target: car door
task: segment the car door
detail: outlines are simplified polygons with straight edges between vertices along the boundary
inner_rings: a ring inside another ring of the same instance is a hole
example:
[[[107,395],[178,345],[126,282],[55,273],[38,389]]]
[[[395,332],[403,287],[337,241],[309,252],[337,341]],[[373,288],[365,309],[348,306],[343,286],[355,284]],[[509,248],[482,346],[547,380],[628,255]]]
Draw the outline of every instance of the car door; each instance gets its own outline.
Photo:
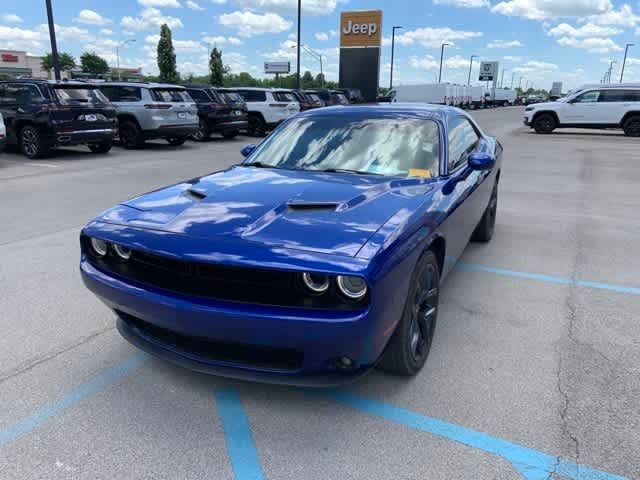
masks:
[[[586,91],[569,101],[566,107],[563,111],[564,118],[560,118],[561,124],[574,124],[579,125],[584,124],[588,125],[595,124],[605,124],[608,122],[602,119],[607,117],[605,111],[609,107],[599,102],[601,93],[598,89]]]
[[[629,90],[617,89],[603,89],[599,97],[599,115],[602,119],[603,123],[614,125],[619,125],[626,112],[632,105],[633,92]]]
[[[469,171],[468,166],[468,158],[471,153],[482,151],[487,148],[480,134],[472,123],[464,116],[450,117],[447,123],[447,147],[446,180],[442,188],[442,199],[446,218],[442,225],[447,243],[447,255],[450,260],[456,260],[463,252],[489,201],[490,185],[484,181],[490,172]]]

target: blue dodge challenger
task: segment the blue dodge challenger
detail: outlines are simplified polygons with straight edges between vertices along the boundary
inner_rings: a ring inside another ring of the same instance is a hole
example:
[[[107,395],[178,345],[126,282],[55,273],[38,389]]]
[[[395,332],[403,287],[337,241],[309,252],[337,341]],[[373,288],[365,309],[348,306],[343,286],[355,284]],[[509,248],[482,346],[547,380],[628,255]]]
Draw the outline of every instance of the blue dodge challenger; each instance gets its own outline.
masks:
[[[139,348],[193,370],[239,378],[300,385],[335,385],[355,379],[376,366],[399,375],[413,375],[421,369],[429,353],[438,314],[439,285],[471,239],[486,242],[493,236],[503,147],[461,110],[437,105],[393,105],[332,107],[302,113],[284,123],[258,146],[248,145],[242,151],[246,161],[228,169],[172,185],[119,204],[90,222],[81,232],[81,272],[85,285],[116,313],[119,333]]]

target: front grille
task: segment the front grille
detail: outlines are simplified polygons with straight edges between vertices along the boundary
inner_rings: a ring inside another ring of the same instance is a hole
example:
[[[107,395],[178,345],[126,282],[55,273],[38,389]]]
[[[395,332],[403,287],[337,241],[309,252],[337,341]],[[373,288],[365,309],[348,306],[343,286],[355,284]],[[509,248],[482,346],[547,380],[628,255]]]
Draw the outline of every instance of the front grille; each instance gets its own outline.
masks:
[[[97,257],[91,248],[87,237],[83,235],[81,239],[82,249],[90,263],[98,269],[141,284],[180,294],[211,299],[262,305],[340,310],[355,310],[362,309],[368,298],[358,301],[350,300],[339,294],[336,287],[322,295],[312,295],[302,285],[299,273],[279,270],[238,267],[219,264],[191,262],[179,260],[138,250],[133,251],[130,259],[126,262],[117,257],[111,247],[106,257]]]
[[[118,315],[130,326],[136,329],[145,336],[172,349],[196,356],[206,361],[220,362],[266,369],[295,371],[302,368],[304,356],[303,352],[295,349],[270,347],[230,342],[187,336],[151,324],[121,311],[117,311]]]

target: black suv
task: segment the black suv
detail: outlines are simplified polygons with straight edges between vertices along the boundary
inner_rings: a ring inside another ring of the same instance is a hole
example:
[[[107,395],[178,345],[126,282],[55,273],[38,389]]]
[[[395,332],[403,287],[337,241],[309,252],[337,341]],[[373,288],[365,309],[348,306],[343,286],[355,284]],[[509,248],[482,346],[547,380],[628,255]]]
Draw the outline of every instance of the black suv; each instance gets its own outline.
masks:
[[[93,85],[81,82],[23,79],[0,81],[0,111],[3,115],[7,131],[7,143],[12,146],[17,146],[28,158],[41,158],[48,155],[52,147],[85,144],[95,153],[105,153],[110,150],[117,125],[115,109],[104,95]]]
[[[185,87],[192,98],[196,103],[198,109],[199,123],[199,128],[192,136],[193,140],[202,141],[210,137],[211,133],[219,133],[225,138],[233,138],[238,134],[240,130],[247,130],[248,122],[246,105],[242,104],[238,105],[234,101],[229,99],[222,93],[217,91],[211,85],[200,85],[186,84]]]

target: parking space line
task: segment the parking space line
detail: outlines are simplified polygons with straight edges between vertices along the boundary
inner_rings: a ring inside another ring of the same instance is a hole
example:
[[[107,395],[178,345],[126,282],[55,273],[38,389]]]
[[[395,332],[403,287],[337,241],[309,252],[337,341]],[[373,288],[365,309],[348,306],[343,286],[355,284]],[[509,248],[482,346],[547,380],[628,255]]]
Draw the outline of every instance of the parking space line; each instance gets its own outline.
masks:
[[[222,423],[229,455],[234,474],[235,480],[265,480],[257,451],[254,445],[249,423],[242,407],[238,392],[235,388],[217,389],[215,396],[218,413]]]
[[[143,364],[149,357],[146,353],[137,352],[115,366],[106,370],[82,384],[58,400],[49,403],[39,408],[26,417],[0,431],[0,447],[1,447],[36,428],[48,420],[60,414],[79,403],[91,395],[95,394],[125,375]]]
[[[590,288],[607,290],[635,295],[640,295],[640,288],[614,284],[576,279],[529,272],[517,271],[491,267],[479,264],[463,262],[458,262],[456,268],[469,271],[476,271],[496,274],[506,276],[563,285],[571,285]]]
[[[501,457],[512,464],[517,471],[527,480],[539,480],[543,478],[551,478],[552,473],[575,480],[630,480],[630,479],[564,460],[508,441],[493,437],[487,434],[431,417],[426,416],[385,403],[354,395],[347,392],[332,390],[312,392],[312,394],[336,402],[341,405],[401,424],[410,428],[430,433]],[[546,476],[542,477],[542,471]]]

